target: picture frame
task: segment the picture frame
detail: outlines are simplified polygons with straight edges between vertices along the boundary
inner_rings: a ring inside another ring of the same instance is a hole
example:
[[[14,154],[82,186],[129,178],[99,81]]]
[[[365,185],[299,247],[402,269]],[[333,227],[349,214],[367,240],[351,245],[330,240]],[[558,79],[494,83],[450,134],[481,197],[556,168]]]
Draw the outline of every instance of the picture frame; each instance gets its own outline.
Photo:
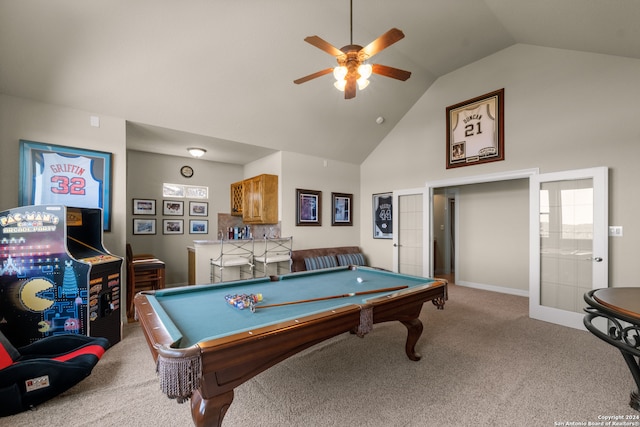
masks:
[[[162,191],[163,193],[163,197],[180,198],[185,198],[185,187],[184,185],[168,183],[163,183]]]
[[[112,193],[112,153],[24,140],[19,140],[19,160],[20,170],[18,190],[18,198],[20,206],[50,204],[58,204],[83,208],[101,208],[103,212],[103,231],[110,231],[112,211],[111,207]]]
[[[168,216],[180,216],[184,215],[184,201],[168,200],[163,200],[163,215]]]
[[[204,186],[185,186],[185,197],[193,199],[209,199],[208,195],[209,191],[208,187]]]
[[[504,160],[504,88],[480,96],[451,106],[446,108],[446,127],[447,131],[446,154],[446,169]]]
[[[373,218],[373,239],[393,239],[393,211],[392,207],[393,201],[393,192],[388,192],[386,193],[381,193],[373,194],[372,204]]]
[[[156,199],[142,199],[132,198],[132,215],[156,215]]]
[[[156,235],[156,219],[149,219],[133,218],[133,235]]]
[[[178,184],[168,183],[163,183],[163,197],[174,198],[201,199],[209,199],[209,188],[206,186],[194,186]]]
[[[189,234],[208,234],[208,220],[192,219],[189,222]]]
[[[167,235],[178,234],[184,234],[184,219],[163,219],[163,234]]]
[[[208,216],[208,202],[200,202],[190,201],[189,204],[189,215],[192,216]]]
[[[296,226],[321,226],[321,213],[322,215],[321,196],[322,192],[320,191],[300,189],[296,189]]]
[[[341,193],[336,193],[332,192],[332,226],[353,226],[353,194]]]

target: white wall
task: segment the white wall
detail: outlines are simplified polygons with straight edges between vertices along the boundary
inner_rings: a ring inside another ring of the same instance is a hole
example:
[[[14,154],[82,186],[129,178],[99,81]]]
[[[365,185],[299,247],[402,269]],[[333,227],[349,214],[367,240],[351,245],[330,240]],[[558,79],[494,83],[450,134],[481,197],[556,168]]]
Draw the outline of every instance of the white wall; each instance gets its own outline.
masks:
[[[610,224],[624,226],[624,237],[610,239],[610,285],[615,286],[638,286],[635,250],[639,230],[634,221],[640,208],[640,199],[634,196],[640,173],[636,163],[640,155],[640,135],[637,124],[637,101],[640,96],[640,60],[525,45],[516,45],[439,78],[362,165],[361,170],[361,244],[374,264],[381,267],[392,268],[392,241],[374,240],[371,235],[371,215],[365,212],[371,209],[371,195],[375,193],[422,186],[429,181],[540,167],[540,172],[547,172],[601,166],[610,167]],[[446,130],[445,125],[445,107],[501,88],[505,88],[505,161],[446,170],[445,165]],[[517,254],[518,259],[502,259],[503,263],[520,262],[521,254]],[[518,245],[528,246],[528,239]],[[499,264],[485,267],[494,270]]]
[[[125,176],[126,172],[125,123],[123,119],[105,116],[100,116],[100,127],[90,127],[90,118],[93,114],[88,112],[35,102],[28,100],[0,94],[0,146],[1,150],[0,161],[1,178],[0,189],[0,211],[18,206],[19,158],[19,139],[37,142],[109,152],[113,154],[112,161],[113,178],[112,183],[112,208],[111,231],[104,233],[104,245],[110,252],[124,257],[125,251],[126,227],[126,183]]]
[[[301,249],[358,245],[361,222],[361,213],[357,211],[360,205],[359,191],[360,187],[359,166],[349,163],[330,160],[288,152],[282,152],[282,175],[281,179],[282,199],[282,208],[280,213],[282,221],[282,236],[294,236],[294,249]],[[297,188],[322,192],[321,203],[322,203],[321,226],[296,226],[296,192]],[[331,226],[331,192],[353,194],[353,226]]]
[[[504,288],[510,288],[528,292],[529,286],[529,246],[521,242],[528,242],[529,226],[529,201],[528,197],[529,183],[526,179],[515,180],[459,186],[459,200],[457,208],[459,213],[457,234],[460,240],[458,251],[459,259],[456,274],[456,283],[471,285],[489,285]]]

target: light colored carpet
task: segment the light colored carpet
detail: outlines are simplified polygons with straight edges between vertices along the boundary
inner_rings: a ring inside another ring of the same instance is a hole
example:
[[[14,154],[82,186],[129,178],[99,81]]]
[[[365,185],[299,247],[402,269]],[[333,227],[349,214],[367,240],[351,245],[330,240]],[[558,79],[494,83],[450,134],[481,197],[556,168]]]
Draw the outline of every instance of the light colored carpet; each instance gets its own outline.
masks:
[[[376,325],[373,332],[361,339],[349,334],[343,334],[284,361],[237,388],[234,401],[223,422],[225,427],[268,426],[404,426],[554,426],[563,423],[594,423],[606,416],[636,416],[640,414],[627,406],[634,383],[619,351],[588,333],[529,319],[527,298],[473,289],[452,285],[445,310],[439,311],[431,304],[425,304],[421,316],[425,329],[417,347],[423,357],[419,362],[411,362],[404,353],[406,329],[398,322]],[[136,426],[171,427],[192,425],[189,404],[178,404],[161,394],[154,364],[140,328],[134,324],[125,326],[124,339],[108,351],[88,378],[69,391],[31,411],[0,419],[0,426]]]

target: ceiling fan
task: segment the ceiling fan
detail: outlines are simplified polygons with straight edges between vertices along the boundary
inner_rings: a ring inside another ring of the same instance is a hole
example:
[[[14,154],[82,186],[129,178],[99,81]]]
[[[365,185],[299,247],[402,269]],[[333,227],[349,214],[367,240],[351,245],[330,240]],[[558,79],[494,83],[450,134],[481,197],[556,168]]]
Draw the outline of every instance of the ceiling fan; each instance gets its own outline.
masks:
[[[337,58],[338,66],[334,68],[328,68],[293,81],[297,85],[333,72],[336,79],[334,86],[345,93],[345,99],[353,99],[356,95],[356,84],[361,91],[369,84],[368,79],[372,73],[400,80],[405,81],[411,76],[411,72],[379,64],[369,64],[365,62],[384,49],[404,38],[404,33],[397,28],[393,28],[382,35],[365,47],[353,44],[353,9],[351,0],[350,5],[350,44],[339,49],[317,36],[305,37],[305,41]]]
[[[356,84],[361,91],[369,85],[369,78],[372,73],[391,78],[404,81],[411,77],[411,72],[379,64],[368,64],[366,61],[379,52],[404,38],[404,33],[395,27],[391,29],[364,47],[353,43],[353,0],[350,1],[351,35],[350,44],[339,49],[317,36],[309,36],[303,40],[337,58],[338,67],[325,69],[293,81],[296,84],[300,84],[332,72],[337,81],[333,85],[340,90],[344,91],[344,99],[356,98]]]

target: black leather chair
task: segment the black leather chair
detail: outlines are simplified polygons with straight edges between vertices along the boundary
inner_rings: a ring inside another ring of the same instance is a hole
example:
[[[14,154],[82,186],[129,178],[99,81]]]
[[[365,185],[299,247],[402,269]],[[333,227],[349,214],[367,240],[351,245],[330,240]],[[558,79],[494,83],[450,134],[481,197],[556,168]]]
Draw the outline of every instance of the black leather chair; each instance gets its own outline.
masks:
[[[15,348],[0,331],[0,416],[12,415],[32,408],[56,396],[72,387],[88,376],[109,346],[109,341],[105,338],[68,334],[47,337],[21,348]]]

